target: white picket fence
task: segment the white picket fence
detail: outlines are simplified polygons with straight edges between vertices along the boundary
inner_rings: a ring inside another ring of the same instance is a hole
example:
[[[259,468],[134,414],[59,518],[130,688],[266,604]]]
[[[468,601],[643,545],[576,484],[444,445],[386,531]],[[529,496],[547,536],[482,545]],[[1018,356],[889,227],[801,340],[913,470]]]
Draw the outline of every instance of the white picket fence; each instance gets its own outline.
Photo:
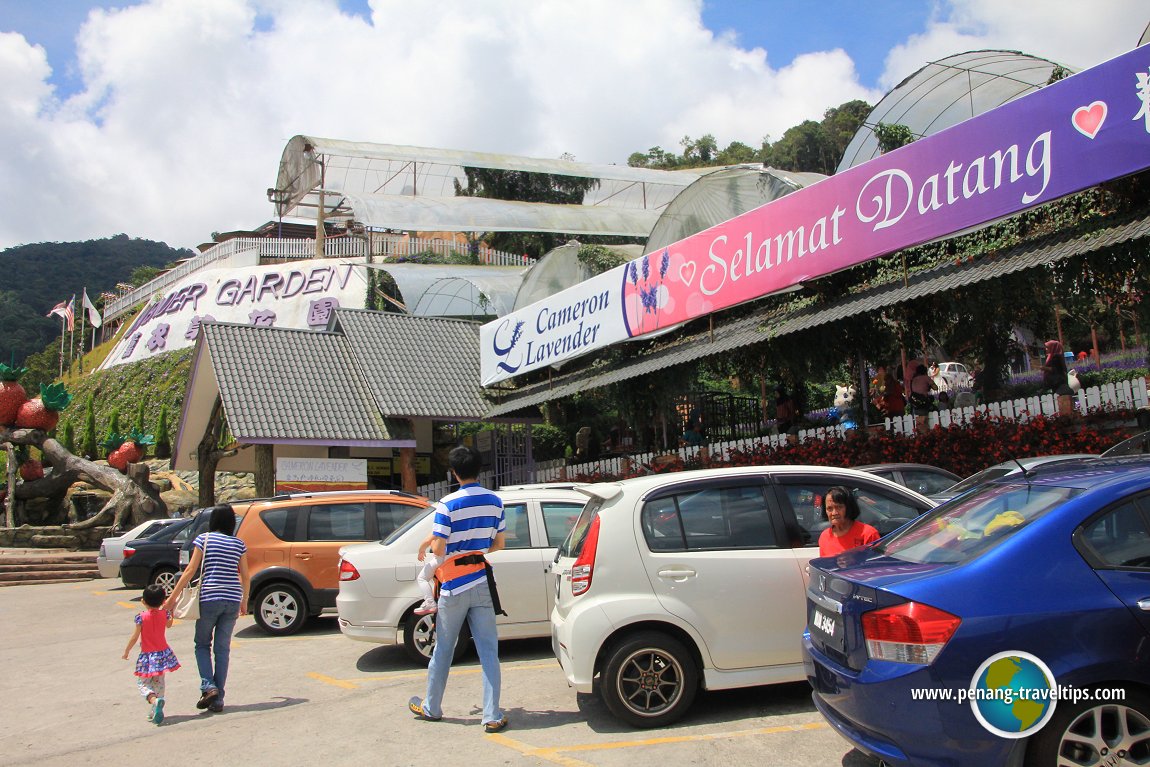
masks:
[[[733,451],[748,451],[758,447],[776,448],[786,444],[786,435],[767,435],[696,446],[607,458],[575,465],[567,465],[564,459],[535,463],[535,482],[557,482],[580,476],[636,473],[652,467],[657,457],[676,456],[685,461],[698,456],[701,449],[705,449],[716,459],[729,460]],[[1050,416],[1058,413],[1057,402],[1053,395],[1041,395],[1013,400],[998,401],[977,406],[937,411],[928,416],[929,427],[968,423],[978,413],[1024,422],[1037,415]],[[1150,401],[1145,378],[1139,378],[1082,390],[1075,397],[1075,408],[1080,413],[1104,406],[1135,409],[1150,406]],[[844,429],[837,425],[799,431],[798,438],[800,442],[844,435]],[[913,414],[885,420],[884,427],[897,433],[913,433],[915,426]],[[446,481],[418,487],[418,493],[434,500],[449,492],[451,485]],[[481,483],[491,481],[490,474],[480,479]]]

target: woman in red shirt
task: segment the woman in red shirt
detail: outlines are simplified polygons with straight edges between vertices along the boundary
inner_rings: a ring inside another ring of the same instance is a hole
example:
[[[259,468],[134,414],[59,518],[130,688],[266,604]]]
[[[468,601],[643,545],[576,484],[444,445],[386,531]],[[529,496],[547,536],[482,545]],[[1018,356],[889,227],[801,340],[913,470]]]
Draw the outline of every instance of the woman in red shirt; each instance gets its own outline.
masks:
[[[830,524],[821,534],[819,540],[820,556],[834,556],[847,550],[867,545],[878,540],[880,536],[874,527],[858,521],[860,511],[857,500],[846,487],[839,486],[829,488],[823,499],[823,511]]]

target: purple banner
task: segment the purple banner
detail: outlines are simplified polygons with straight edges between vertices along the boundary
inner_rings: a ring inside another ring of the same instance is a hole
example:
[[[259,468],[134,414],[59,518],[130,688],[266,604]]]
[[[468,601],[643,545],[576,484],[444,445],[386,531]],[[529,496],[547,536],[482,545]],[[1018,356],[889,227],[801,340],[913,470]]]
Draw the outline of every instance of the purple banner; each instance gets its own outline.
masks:
[[[1150,167],[1150,45],[1130,52],[713,227],[484,326],[481,336],[482,381],[485,385],[770,294],[898,250],[940,238]],[[584,311],[593,298],[599,315]]]

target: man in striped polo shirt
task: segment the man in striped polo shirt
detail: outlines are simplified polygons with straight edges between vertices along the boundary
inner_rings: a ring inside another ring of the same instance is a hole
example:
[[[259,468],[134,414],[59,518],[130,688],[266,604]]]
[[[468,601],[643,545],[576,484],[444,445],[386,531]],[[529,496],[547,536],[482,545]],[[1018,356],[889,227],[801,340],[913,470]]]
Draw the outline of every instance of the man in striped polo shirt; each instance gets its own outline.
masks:
[[[486,733],[500,732],[509,723],[499,706],[501,682],[495,609],[482,554],[503,549],[506,523],[501,499],[477,482],[482,463],[478,450],[460,445],[449,453],[449,465],[461,487],[435,505],[432,550],[444,563],[436,572],[440,583],[435,644],[429,667],[426,695],[422,700],[414,696],[409,702],[409,710],[426,720],[435,721],[442,717],[442,699],[460,630],[466,619],[481,662],[483,678],[483,722]]]

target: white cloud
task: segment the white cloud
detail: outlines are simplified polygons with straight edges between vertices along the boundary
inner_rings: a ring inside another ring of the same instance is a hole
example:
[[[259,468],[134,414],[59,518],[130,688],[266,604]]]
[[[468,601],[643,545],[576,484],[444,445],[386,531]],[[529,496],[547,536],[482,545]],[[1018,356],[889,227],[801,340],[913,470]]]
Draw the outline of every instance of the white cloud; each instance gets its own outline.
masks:
[[[273,216],[264,189],[274,185],[281,150],[293,134],[553,157],[568,153],[585,162],[624,162],[630,153],[658,145],[677,153],[681,137],[713,133],[721,146],[735,140],[753,144],[850,99],[882,96],[861,86],[853,63],[842,50],[811,52],[773,69],[762,49],[740,49],[732,37],[710,33],[700,22],[701,0],[595,0],[563,1],[371,0],[372,20],[340,13],[336,0],[148,0],[120,10],[95,10],[79,33],[77,73],[84,89],[61,102],[48,82],[50,72],[44,51],[15,34],[0,34],[0,139],[9,150],[0,159],[0,200],[0,248],[23,242],[84,239],[124,232],[187,247],[207,239],[211,231],[253,227]],[[896,81],[928,60],[968,47],[999,45],[1027,50],[1075,65],[1089,65],[1133,44],[1144,23],[1125,19],[1142,0],[1098,0],[1085,10],[1081,2],[956,0],[950,12],[890,55],[890,77]],[[1114,29],[1130,29],[1130,44],[1112,40]]]
[[[588,162],[624,162],[629,154],[657,144],[678,152],[680,137],[713,133],[721,145],[737,140],[752,144],[851,98],[875,98],[859,85],[853,64],[841,51],[806,55],[778,71],[768,66],[762,49],[744,50],[701,26],[698,0],[582,0],[578,3],[508,0],[504,2],[372,0],[372,21],[341,14],[334,0],[153,0],[123,9],[94,11],[78,35],[78,70],[85,89],[61,104],[53,100],[44,53],[15,35],[0,36],[0,62],[7,83],[0,97],[0,138],[25,150],[0,158],[0,173],[23,180],[1,191],[0,247],[31,241],[80,239],[124,232],[186,246],[207,239],[210,232],[258,225],[273,215],[263,191],[274,184],[278,160],[287,139],[296,134],[554,157],[566,152]]]
[[[1054,61],[1078,70],[1093,66],[1135,48],[1150,16],[1145,0],[1095,0],[1089,3],[1078,0],[950,0],[929,24],[926,30],[893,49],[888,56],[882,82],[885,87],[892,87],[926,63],[963,51],[987,48],[1017,50]]]

